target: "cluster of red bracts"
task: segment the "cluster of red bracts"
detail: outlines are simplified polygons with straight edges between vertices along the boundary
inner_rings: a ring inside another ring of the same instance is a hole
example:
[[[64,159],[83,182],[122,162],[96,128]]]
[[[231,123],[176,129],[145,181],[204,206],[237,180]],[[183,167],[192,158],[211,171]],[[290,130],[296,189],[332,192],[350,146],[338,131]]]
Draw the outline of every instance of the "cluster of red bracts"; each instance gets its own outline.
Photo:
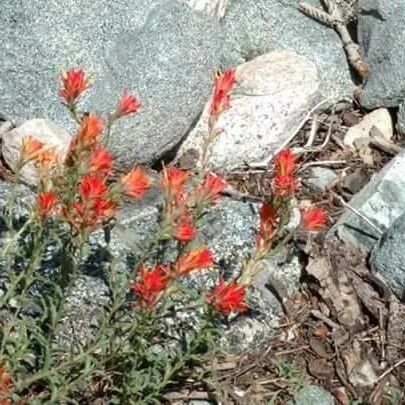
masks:
[[[194,271],[205,269],[214,265],[212,254],[207,248],[198,248],[200,249],[191,250],[180,256],[175,264],[171,266],[167,265],[158,265],[148,270],[142,265],[138,271],[138,276],[137,281],[131,284],[131,290],[137,295],[138,299],[135,304],[147,310],[153,309],[161,298],[166,294],[170,294],[170,288],[179,277],[183,277]],[[235,311],[242,312],[248,309],[245,300],[247,286],[239,284],[234,281],[226,282],[220,279],[217,285],[211,292],[206,295],[207,302],[220,314],[227,315]]]
[[[55,211],[76,229],[83,232],[97,228],[115,215],[120,201],[124,195],[137,199],[141,198],[151,185],[151,181],[143,168],[137,167],[121,177],[117,184],[107,185],[106,180],[112,171],[113,160],[110,154],[100,143],[100,137],[104,128],[103,119],[93,114],[88,114],[81,119],[79,130],[73,138],[65,162],[65,166],[75,168],[80,175],[74,197],[67,203],[52,189],[42,191],[37,198],[37,214],[42,220]],[[201,183],[190,191],[190,187],[186,187],[189,177],[188,172],[172,167],[163,169],[160,184],[165,196],[164,213],[164,228],[166,232],[166,238],[174,238],[185,245],[196,237],[196,212],[213,204],[226,185],[222,179],[213,173],[207,173]],[[213,255],[205,246],[196,249],[185,251],[172,265],[158,265],[148,270],[143,264],[138,270],[136,281],[131,284],[131,289],[137,296],[137,305],[147,309],[153,309],[161,298],[168,292],[176,279],[186,276],[191,272],[213,266]],[[264,256],[270,249],[280,230],[280,209],[285,208],[281,202],[290,200],[299,186],[296,176],[296,160],[291,150],[287,149],[279,153],[274,160],[275,173],[272,183],[273,201],[264,203],[260,209],[260,224],[256,240],[256,249],[260,256]],[[248,286],[233,280],[226,282],[220,279],[217,285],[206,297],[207,301],[218,312],[226,315],[234,311],[242,312],[246,310],[245,296]],[[81,69],[72,69],[62,75],[60,95],[64,102],[73,111],[80,97],[90,86],[86,76]],[[209,115],[215,119],[229,107],[230,94],[236,81],[234,70],[230,69],[217,75]],[[23,161],[35,160],[45,172],[61,162],[54,150],[44,148],[41,142],[29,137],[23,144]],[[128,91],[124,90],[112,116],[114,120],[137,112],[142,105]],[[302,225],[308,230],[317,230],[322,228],[327,220],[325,212],[318,208],[311,208],[302,212]]]
[[[48,148],[39,140],[29,137],[24,140],[22,146],[22,162],[35,161],[43,184],[43,189],[37,196],[37,215],[42,220],[55,213],[80,232],[90,231],[96,229],[115,215],[120,201],[124,195],[137,199],[142,197],[151,184],[149,177],[142,168],[137,167],[121,177],[118,183],[111,186],[106,183],[113,169],[113,159],[109,151],[100,144],[100,140],[104,127],[104,119],[94,114],[83,115],[80,121],[80,127],[72,139],[64,163],[53,148]],[[75,106],[81,96],[90,86],[87,78],[82,69],[71,69],[60,76],[61,83],[60,96],[67,107]],[[117,119],[137,112],[141,106],[138,100],[126,90],[124,90],[113,114],[113,119]],[[67,176],[76,177],[75,190],[68,190],[58,187],[58,174],[52,176],[53,169],[60,169],[59,177]]]
[[[271,202],[265,202],[261,207],[259,212],[260,220],[259,230],[256,239],[256,246],[259,253],[266,254],[271,248],[274,240],[280,231],[280,219],[282,215],[282,210],[291,208],[284,203],[290,201],[298,187],[298,181],[296,177],[296,159],[290,149],[285,149],[278,153],[274,159],[274,176],[272,182],[273,197]],[[327,217],[326,213],[323,209],[316,207],[312,207],[306,209],[301,212],[301,227],[309,231],[316,231],[324,228],[327,222]]]
[[[176,239],[182,243],[190,242],[196,236],[195,217],[196,207],[205,208],[213,204],[224,189],[226,184],[221,178],[212,173],[208,173],[197,187],[190,191],[191,187],[187,187],[188,173],[174,167],[164,168],[160,183],[165,195],[164,223],[167,230],[167,237]],[[195,249],[189,250],[182,254],[173,265],[158,265],[148,270],[142,265],[137,273],[137,281],[131,284],[131,289],[137,296],[136,304],[146,309],[153,309],[161,298],[172,291],[171,287],[175,281],[195,271],[208,268],[214,265],[212,252],[207,248],[202,247]],[[233,311],[243,310],[247,307],[244,302],[245,294],[245,288],[234,282],[225,283],[223,280],[219,280],[219,284],[207,297],[207,301],[219,312],[226,315]]]

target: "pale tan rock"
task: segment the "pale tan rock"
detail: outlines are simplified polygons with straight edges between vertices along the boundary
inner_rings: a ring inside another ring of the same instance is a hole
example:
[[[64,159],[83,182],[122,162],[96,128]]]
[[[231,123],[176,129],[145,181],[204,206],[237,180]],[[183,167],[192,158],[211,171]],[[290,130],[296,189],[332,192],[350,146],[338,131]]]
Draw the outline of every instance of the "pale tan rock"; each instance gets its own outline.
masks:
[[[355,147],[356,142],[367,143],[370,138],[370,131],[373,126],[376,126],[384,137],[388,140],[391,140],[393,133],[393,125],[392,120],[390,114],[386,108],[380,108],[366,115],[361,122],[354,126],[349,129],[346,134],[343,141],[346,146]]]
[[[278,51],[262,55],[236,68],[236,75],[237,83],[231,95],[230,108],[222,114],[215,127],[220,133],[212,144],[211,154],[207,164],[212,168],[218,170],[227,169],[260,160],[267,157],[288,142],[307,112],[319,102],[319,85],[317,69],[313,63],[291,51]],[[178,153],[177,158],[187,155],[188,150],[197,150],[200,159],[202,143],[208,127],[209,101],[206,105],[201,118],[182,145]],[[201,162],[197,158],[197,167]]]
[[[20,126],[2,134],[2,139],[1,148],[2,156],[9,167],[14,171],[19,161],[22,141],[26,137],[31,136],[43,142],[50,147],[55,147],[57,151],[63,159],[67,152],[71,137],[65,130],[51,121],[44,119],[31,119]],[[31,161],[22,168],[20,175],[21,181],[32,186],[36,186],[38,182],[37,172],[34,165]]]

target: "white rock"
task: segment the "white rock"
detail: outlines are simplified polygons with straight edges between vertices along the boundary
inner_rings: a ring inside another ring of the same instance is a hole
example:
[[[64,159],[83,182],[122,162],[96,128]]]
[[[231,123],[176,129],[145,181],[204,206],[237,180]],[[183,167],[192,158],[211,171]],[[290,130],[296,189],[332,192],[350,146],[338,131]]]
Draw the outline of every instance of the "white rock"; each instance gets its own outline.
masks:
[[[71,139],[71,135],[51,121],[44,119],[31,119],[20,126],[2,134],[1,152],[4,159],[8,166],[14,171],[20,158],[22,139],[28,136],[31,136],[43,142],[50,147],[54,147],[61,155],[62,159],[66,154]],[[31,161],[21,169],[21,181],[29,185],[36,186],[38,182],[37,173],[34,165]]]
[[[346,146],[354,147],[356,142],[364,139],[367,142],[371,128],[375,126],[379,129],[382,134],[387,140],[391,140],[393,133],[393,125],[392,120],[390,114],[388,110],[384,108],[380,108],[368,114],[363,118],[361,122],[354,126],[349,129],[346,134],[343,141]]]
[[[304,58],[290,51],[278,51],[260,56],[236,68],[237,84],[231,96],[231,107],[221,115],[215,127],[222,131],[212,144],[212,152],[208,163],[211,168],[218,170],[227,169],[263,159],[288,142],[300,122],[306,114],[319,100],[317,68]],[[205,107],[202,116],[181,147],[177,156],[187,155],[187,150],[193,149],[198,151],[201,158],[201,148],[203,136],[207,131],[207,123],[210,100]]]
[[[225,16],[226,9],[230,1],[231,0],[182,0],[187,4],[194,8],[195,10],[203,12],[211,17],[215,17],[221,19]]]

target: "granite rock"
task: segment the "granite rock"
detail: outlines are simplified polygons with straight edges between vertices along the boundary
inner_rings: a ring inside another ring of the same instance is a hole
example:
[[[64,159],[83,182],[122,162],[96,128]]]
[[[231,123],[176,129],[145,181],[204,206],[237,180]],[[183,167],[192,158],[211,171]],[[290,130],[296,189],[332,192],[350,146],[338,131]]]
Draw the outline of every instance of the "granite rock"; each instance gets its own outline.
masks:
[[[294,405],[315,405],[313,404],[322,405],[334,405],[335,402],[332,395],[320,386],[310,385],[312,386],[306,386],[302,388],[295,394],[294,399]]]
[[[263,159],[281,148],[289,141],[308,110],[314,106],[319,99],[318,89],[319,85],[317,70],[314,64],[292,52],[286,51],[281,51],[262,55],[237,67],[236,72],[237,83],[233,90],[231,97],[231,107],[221,115],[214,128],[218,133],[210,148],[208,165],[217,170],[226,170]],[[197,165],[201,165],[202,150],[208,130],[208,121],[211,99],[207,104],[198,123],[182,145],[178,153],[179,160],[191,150],[196,150],[199,154]]]
[[[382,231],[387,230],[394,222],[399,217],[405,212],[405,179],[403,175],[405,171],[405,151],[402,151],[379,172],[374,175],[366,186],[350,200],[349,204],[368,218],[376,226]],[[380,235],[375,229],[361,219],[355,214],[347,209],[341,217],[328,233],[329,237],[338,236],[343,240],[353,243],[362,248],[369,250],[378,242]]]
[[[405,102],[404,102],[400,105],[397,116],[397,121],[396,128],[399,133],[403,136],[405,136]]]
[[[314,167],[309,170],[309,176],[305,179],[305,183],[312,187],[316,191],[321,192],[325,191],[328,186],[338,177],[336,173],[332,170],[327,168],[321,167]]]
[[[345,145],[353,147],[356,143],[356,141],[364,139],[367,141],[370,137],[370,131],[374,125],[388,142],[392,139],[393,133],[393,125],[392,121],[391,116],[388,110],[384,108],[379,109],[375,110],[365,116],[358,124],[353,126],[349,128],[345,136],[343,141]]]
[[[405,32],[403,28],[405,21],[405,3],[401,0],[359,0],[358,8],[359,10],[357,32],[360,50],[369,66],[370,71],[363,85],[359,100],[363,107],[370,109],[378,107],[396,107],[404,101],[405,95],[405,55],[403,51],[403,44],[405,40]]]
[[[82,109],[106,114],[114,108],[122,88],[128,88],[139,98],[144,108],[136,118],[120,120],[114,128],[110,144],[119,168],[128,168],[135,163],[152,163],[176,146],[188,131],[210,93],[212,83],[211,70],[218,64],[222,54],[223,38],[217,23],[208,17],[177,1],[138,0],[134,2],[95,0],[69,0],[69,4],[44,0],[4,0],[0,17],[3,45],[0,50],[0,67],[3,79],[0,83],[0,114],[20,122],[32,118],[48,118],[70,131],[74,131],[75,125],[58,100],[58,74],[61,69],[79,66],[89,73],[94,81],[94,86],[83,99]]]
[[[351,96],[353,89],[353,85],[349,71],[346,56],[341,44],[341,40],[334,30],[316,22],[303,14],[298,9],[296,0],[279,0],[275,1],[261,0],[239,0],[230,2],[224,21],[224,29],[226,33],[226,48],[233,65],[237,65],[253,59],[257,56],[275,51],[288,50],[297,53],[315,65],[318,71],[320,83],[319,90],[322,97],[327,98],[334,96]],[[316,6],[321,6],[318,0],[312,2]]]
[[[30,136],[44,143],[44,147],[54,149],[59,155],[62,160],[63,160],[67,152],[72,137],[63,129],[51,121],[43,119],[31,119],[20,126],[2,134],[1,139],[1,153],[4,160],[11,169],[15,171],[21,158],[21,147],[23,139]],[[20,179],[29,186],[36,186],[38,182],[37,170],[33,162],[29,162],[24,166],[20,172]]]
[[[371,253],[370,259],[370,263],[372,270],[382,275],[387,284],[397,296],[400,300],[405,301],[405,252],[404,248],[405,244],[405,214],[403,214],[397,218],[384,234],[378,243],[374,247]]]

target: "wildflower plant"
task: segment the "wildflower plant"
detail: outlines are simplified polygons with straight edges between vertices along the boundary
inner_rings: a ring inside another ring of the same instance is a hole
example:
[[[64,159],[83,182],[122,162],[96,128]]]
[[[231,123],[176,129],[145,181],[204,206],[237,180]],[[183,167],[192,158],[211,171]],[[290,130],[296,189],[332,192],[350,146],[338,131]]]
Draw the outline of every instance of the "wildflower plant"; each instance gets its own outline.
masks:
[[[0,298],[0,404],[9,404],[22,400],[31,403],[86,403],[98,398],[106,399],[112,403],[152,403],[160,399],[163,391],[192,365],[199,361],[199,356],[213,346],[218,334],[214,321],[215,317],[247,312],[249,308],[246,297],[250,282],[275,245],[288,243],[292,234],[285,229],[289,219],[292,197],[298,186],[295,158],[288,149],[276,156],[272,198],[260,207],[260,224],[253,253],[246,261],[239,279],[225,280],[219,278],[214,288],[201,294],[186,288],[183,281],[192,273],[209,270],[215,267],[215,258],[209,247],[196,244],[196,237],[207,209],[216,203],[227,182],[204,167],[195,175],[174,167],[163,167],[158,181],[153,181],[144,167],[137,166],[119,175],[114,168],[114,158],[106,147],[114,121],[135,115],[140,111],[141,103],[127,90],[123,91],[112,113],[105,119],[93,113],[80,113],[79,101],[92,86],[83,69],[72,69],[61,75],[60,99],[78,125],[65,156],[29,135],[23,140],[15,183],[21,169],[29,162],[35,162],[39,180],[35,200],[23,224],[15,222],[16,210],[12,193],[3,214],[3,238],[0,250],[0,279],[2,291]],[[55,343],[57,326],[62,322],[68,299],[80,274],[90,235],[104,229],[106,258],[103,262],[103,275],[109,291],[109,300],[97,321],[97,328],[89,340],[64,350]],[[109,251],[109,233],[114,224],[116,214],[125,200],[140,200],[151,187],[159,188],[164,196],[161,216],[156,234],[145,246],[143,254],[129,274],[115,269],[113,256]],[[214,128],[220,114],[230,106],[230,94],[236,81],[234,69],[216,75],[204,159],[208,158],[208,148],[217,134]],[[200,308],[201,321],[197,330],[192,328],[179,345],[169,345],[162,325],[178,306]],[[318,230],[325,224],[326,215],[313,207],[303,213],[302,222],[308,230]],[[157,261],[152,253],[159,245],[171,242],[178,247],[173,261]],[[43,265],[50,250],[58,252],[61,260],[51,274],[43,272]]]

